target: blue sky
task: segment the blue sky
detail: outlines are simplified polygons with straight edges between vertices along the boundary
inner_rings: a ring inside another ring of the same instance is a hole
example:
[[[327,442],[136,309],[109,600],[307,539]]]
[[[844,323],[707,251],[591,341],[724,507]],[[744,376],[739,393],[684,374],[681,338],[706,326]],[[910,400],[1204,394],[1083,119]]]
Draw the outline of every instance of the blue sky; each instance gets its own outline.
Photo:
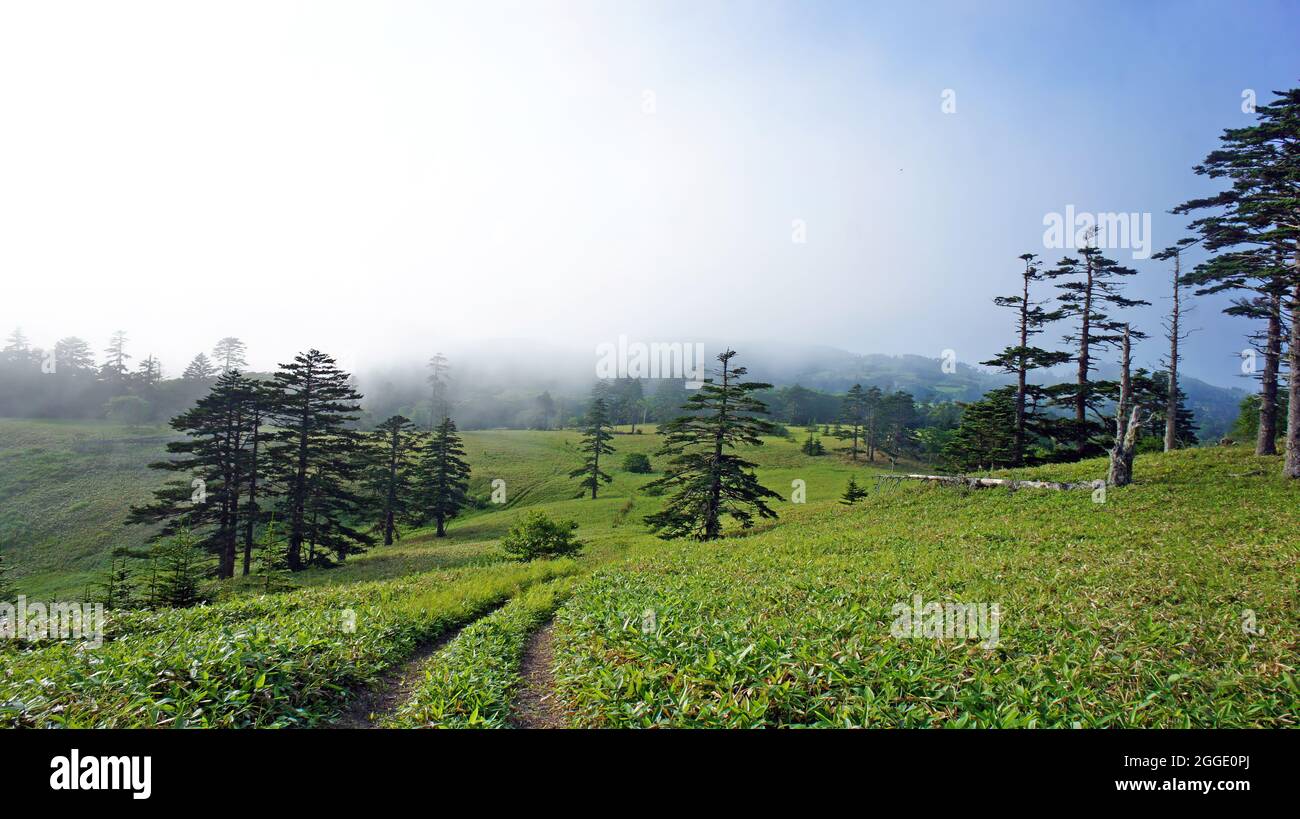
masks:
[[[587,345],[627,335],[644,340],[710,338],[835,345],[860,352],[913,353],[981,361],[1009,342],[1009,319],[990,300],[1017,287],[1018,255],[1029,250],[1054,263],[1062,252],[1043,248],[1044,215],[1065,210],[1151,213],[1157,249],[1185,235],[1169,208],[1214,186],[1191,173],[1223,128],[1247,124],[1241,93],[1292,87],[1300,76],[1300,3],[1004,3],[541,2],[522,3],[149,3],[0,5],[0,101],[12,124],[0,133],[0,265],[9,273],[0,326],[22,325],[38,344],[76,333],[100,347],[112,330],[126,327],[138,354],[158,353],[171,373],[224,334],[245,337],[255,366],[267,366],[310,344],[336,353],[345,364],[425,358],[431,349],[481,338],[543,338]],[[1217,384],[1237,384],[1246,323],[1221,316],[1222,299],[1198,303],[1183,371]],[[1130,294],[1155,302],[1131,318],[1152,336],[1137,356],[1153,364],[1168,278],[1165,264],[1142,260]],[[283,307],[292,298],[305,299],[301,314]],[[940,108],[950,89],[956,112]]]

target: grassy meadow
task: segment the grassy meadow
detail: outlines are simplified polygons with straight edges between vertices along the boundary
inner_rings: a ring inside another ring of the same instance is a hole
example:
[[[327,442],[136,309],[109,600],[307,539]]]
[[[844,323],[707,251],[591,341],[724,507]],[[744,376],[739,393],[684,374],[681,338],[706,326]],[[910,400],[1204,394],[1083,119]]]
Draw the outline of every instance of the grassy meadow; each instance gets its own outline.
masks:
[[[666,542],[646,534],[641,518],[665,502],[641,490],[654,477],[621,470],[622,455],[657,450],[659,439],[652,429],[615,436],[614,482],[589,501],[567,474],[579,461],[575,432],[479,431],[463,435],[474,473],[470,494],[487,501],[494,478],[506,481],[506,504],[486,504],[453,521],[446,539],[420,529],[336,567],[295,574],[296,590],[263,596],[252,579],[229,582],[216,604],[180,611],[112,613],[104,647],[4,642],[0,725],[273,727],[329,724],[364,689],[407,663],[421,645],[460,633],[417,667],[410,697],[376,721],[387,726],[507,726],[528,636],[555,613],[554,693],[574,726],[1292,726],[1300,704],[1295,664],[1300,652],[1300,489],[1278,476],[1277,461],[1234,446],[1138,457],[1135,483],[1096,503],[1089,492],[974,490],[872,480],[887,464],[851,464],[842,455],[805,456],[800,428],[749,453],[764,484],[783,495],[778,520],[713,544]],[[143,467],[161,454],[165,433],[100,425],[0,420],[0,482],[5,558],[19,569],[20,592],[79,596],[112,546],[145,535],[120,523],[129,502],[143,500],[162,477]],[[960,639],[893,638],[894,605],[919,595],[924,601],[998,604],[1001,619],[995,645]],[[497,542],[513,522],[533,507],[576,521],[587,548],[578,559],[523,565],[506,562]],[[1089,480],[1104,475],[1103,460],[1025,470],[1017,477]],[[850,473],[873,492],[852,508],[837,502]],[[788,502],[795,479],[806,481],[807,503]],[[342,612],[351,612],[356,630],[341,628]]]

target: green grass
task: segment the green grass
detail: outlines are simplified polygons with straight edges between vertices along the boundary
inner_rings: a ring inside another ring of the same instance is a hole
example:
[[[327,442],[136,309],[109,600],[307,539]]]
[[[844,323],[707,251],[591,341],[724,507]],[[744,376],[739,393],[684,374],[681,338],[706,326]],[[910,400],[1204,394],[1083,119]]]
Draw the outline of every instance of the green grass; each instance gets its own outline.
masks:
[[[573,592],[577,578],[567,578],[531,587],[498,611],[465,628],[451,644],[433,658],[411,698],[383,723],[384,727],[405,728],[499,728],[507,726],[517,688],[522,657],[529,638]]]
[[[557,653],[562,694],[580,723],[599,726],[1160,726],[1292,726],[1300,704],[1295,668],[1300,619],[1296,604],[1300,546],[1300,488],[1278,476],[1278,458],[1258,458],[1240,449],[1205,449],[1138,458],[1135,485],[1110,491],[1105,504],[1094,504],[1089,492],[979,490],[909,485],[880,492],[852,509],[822,502],[794,512],[769,532],[712,544],[679,544],[638,553],[597,573],[557,616]],[[892,606],[920,593],[925,601],[1000,604],[1000,642],[990,651],[971,641],[891,638]],[[1086,479],[1102,475],[1103,461],[1025,471],[1023,476]],[[1242,633],[1245,609],[1254,610],[1262,635]],[[646,634],[642,614],[653,610],[656,628]]]
[[[93,649],[76,643],[40,643],[26,650],[6,646],[4,675],[0,679],[0,725],[35,727],[275,727],[316,724],[331,718],[350,696],[409,655],[418,646],[478,617],[532,585],[579,571],[571,560],[516,565],[505,564],[418,575],[410,579],[305,590],[287,594],[251,597],[223,604],[188,609],[123,613],[115,617],[103,646]]]

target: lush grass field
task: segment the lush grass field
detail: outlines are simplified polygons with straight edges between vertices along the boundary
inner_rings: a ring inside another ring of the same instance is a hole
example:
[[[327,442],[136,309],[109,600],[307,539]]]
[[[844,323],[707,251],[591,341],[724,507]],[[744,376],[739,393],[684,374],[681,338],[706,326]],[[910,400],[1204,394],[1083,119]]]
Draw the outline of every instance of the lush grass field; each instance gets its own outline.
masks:
[[[145,502],[170,476],[146,465],[166,457],[164,446],[172,437],[167,427],[134,428],[104,423],[0,419],[0,553],[11,567],[20,593],[42,599],[82,599],[101,575],[115,546],[143,546],[151,531],[122,523],[131,504]],[[422,571],[490,563],[502,558],[494,544],[525,509],[536,506],[579,522],[591,556],[615,556],[631,541],[653,539],[645,535],[639,518],[658,509],[661,499],[641,495],[638,489],[657,475],[637,475],[621,470],[622,456],[635,451],[653,456],[661,440],[651,426],[648,434],[619,434],[613,442],[618,451],[606,468],[615,478],[595,502],[578,497],[578,487],[567,473],[580,463],[576,431],[470,431],[463,434],[472,469],[471,493],[487,505],[453,522],[447,539],[435,539],[429,530],[408,531],[397,544],[354,557],[342,568],[304,572],[294,578],[301,585],[324,585],[399,577]],[[792,430],[795,440],[774,439],[754,453],[763,481],[789,501],[793,478],[806,480],[808,501],[839,495],[850,472],[863,472],[835,454],[812,458],[798,452],[803,430]],[[506,504],[488,504],[494,478],[505,481]],[[237,589],[248,584],[237,580],[231,585]]]
[[[390,725],[507,725],[523,646],[530,632],[555,612],[558,699],[576,726],[1292,726],[1300,707],[1295,657],[1300,656],[1300,488],[1278,477],[1278,462],[1238,448],[1200,449],[1138,458],[1135,484],[1094,503],[1090,492],[977,490],[888,483],[853,508],[837,503],[849,473],[874,491],[873,467],[799,453],[802,430],[751,452],[763,482],[789,499],[793,479],[807,482],[807,503],[779,503],[780,520],[710,545],[662,541],[647,534],[640,519],[665,502],[641,490],[656,475],[634,475],[619,468],[623,453],[654,452],[660,440],[651,432],[616,436],[612,483],[595,502],[581,497],[568,472],[578,462],[576,432],[467,432],[474,495],[487,499],[493,478],[506,481],[507,504],[486,504],[453,522],[444,540],[420,529],[334,569],[298,573],[299,591],[263,597],[248,580],[229,583],[221,603],[185,611],[113,615],[105,647],[0,645],[8,675],[0,679],[3,724],[261,726],[315,724],[331,719],[358,690],[401,663],[422,643],[469,626],[430,660],[412,698],[381,720]],[[129,495],[146,496],[159,477],[139,465],[162,451],[157,432],[0,420],[0,456],[7,558],[26,572],[21,591],[80,590],[98,555],[135,531],[119,525]],[[587,549],[578,560],[527,568],[504,562],[497,540],[531,507],[578,521]],[[925,602],[999,605],[997,644],[953,638],[895,638],[893,606],[918,596]],[[1019,476],[1089,481],[1105,474],[1103,461],[1026,470]],[[93,513],[76,505],[75,492],[95,488]],[[339,628],[345,609],[356,614],[356,632]],[[117,458],[95,457],[95,447],[113,449]],[[28,499],[41,500],[38,513],[23,510]]]
[[[1278,476],[1278,458],[1257,458],[1241,449],[1205,449],[1141,457],[1133,487],[1109,491],[1105,503],[1094,503],[1090,492],[968,490],[910,485],[882,491],[853,508],[811,503],[765,534],[716,544],[681,544],[637,554],[596,574],[560,613],[557,650],[562,691],[579,724],[605,726],[1280,726],[1295,725],[1300,701],[1295,665],[1300,652],[1297,580],[1300,576],[1300,488]],[[891,637],[895,603],[910,603],[916,594],[925,601],[999,604],[1001,637],[991,650],[973,640]],[[1096,478],[1105,466],[1098,461],[1027,471],[1024,477]],[[1248,611],[1254,612],[1258,635],[1243,631]]]

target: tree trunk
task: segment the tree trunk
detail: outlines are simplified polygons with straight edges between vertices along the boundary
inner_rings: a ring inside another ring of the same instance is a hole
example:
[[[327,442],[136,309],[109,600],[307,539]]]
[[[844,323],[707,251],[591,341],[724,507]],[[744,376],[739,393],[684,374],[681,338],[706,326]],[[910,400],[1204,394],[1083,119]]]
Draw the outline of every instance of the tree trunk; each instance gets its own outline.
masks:
[[[253,421],[251,457],[249,479],[248,509],[244,543],[242,574],[246,576],[250,575],[254,538],[254,531],[258,510],[257,501],[257,483],[261,414],[261,409],[254,412]]]
[[[436,537],[445,537],[445,516],[439,513],[436,517]]]
[[[1181,307],[1180,254],[1175,253],[1173,300],[1169,337],[1170,343],[1170,352],[1164,440],[1164,451],[1168,452],[1177,448],[1177,434],[1178,382],[1177,378],[1178,368],[1180,320]]]
[[[1291,326],[1289,343],[1287,353],[1289,369],[1288,388],[1288,423],[1287,427],[1284,475],[1290,478],[1300,478],[1300,250],[1297,250],[1296,257],[1297,266],[1296,281],[1291,295],[1290,314]]]
[[[1023,279],[1022,301],[1020,312],[1020,349],[1018,365],[1018,376],[1016,402],[1016,423],[1014,443],[1015,451],[1015,464],[1023,467],[1026,438],[1025,434],[1027,362],[1025,353],[1028,343],[1029,317],[1029,287],[1031,270],[1030,261],[1026,261],[1026,269]]]
[[[1131,379],[1131,347],[1129,327],[1125,325],[1122,346],[1121,375],[1121,388],[1116,413],[1116,434],[1110,457],[1108,483],[1113,486],[1125,486],[1131,483],[1133,462],[1138,434],[1140,430],[1140,416],[1138,406],[1128,406],[1133,401]]]
[[[1083,306],[1080,335],[1080,351],[1078,364],[1075,402],[1075,430],[1077,455],[1081,458],[1087,453],[1087,431],[1086,416],[1089,381],[1091,314],[1091,306],[1093,286],[1093,262],[1090,256],[1087,261],[1087,275]]]
[[[1264,366],[1261,378],[1259,418],[1256,445],[1256,455],[1276,455],[1278,378],[1280,361],[1282,328],[1281,321],[1282,295],[1274,291],[1269,298],[1269,313],[1264,355]]]

